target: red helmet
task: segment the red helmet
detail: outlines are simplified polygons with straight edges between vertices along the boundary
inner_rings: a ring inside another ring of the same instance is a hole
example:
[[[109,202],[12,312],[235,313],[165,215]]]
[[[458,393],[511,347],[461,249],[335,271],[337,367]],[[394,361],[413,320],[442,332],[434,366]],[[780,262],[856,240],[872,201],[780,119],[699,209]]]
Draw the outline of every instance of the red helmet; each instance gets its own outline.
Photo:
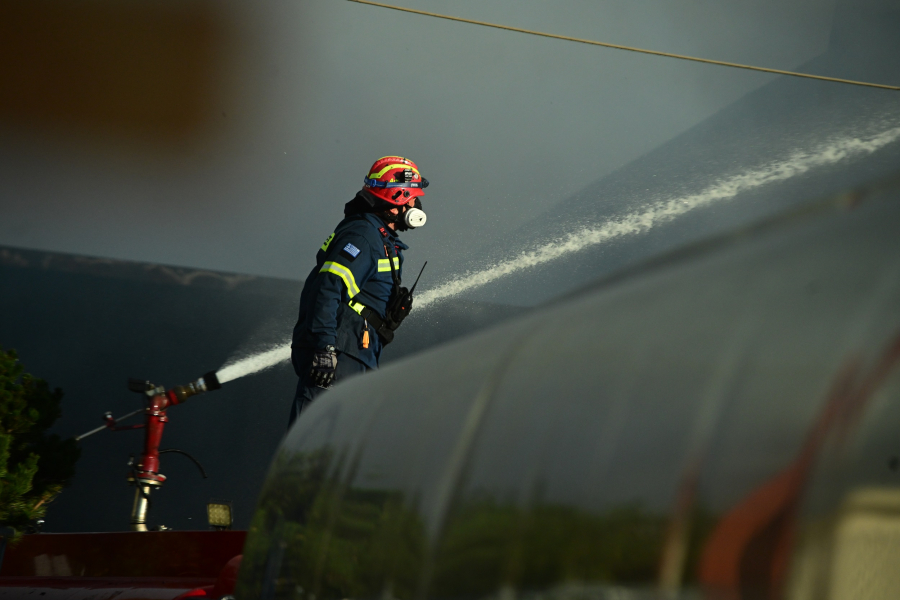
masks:
[[[411,160],[397,156],[387,156],[379,159],[373,164],[364,180],[364,189],[380,199],[391,204],[399,206],[406,204],[411,199],[425,195],[423,189],[430,184],[426,179],[422,178],[416,165]]]

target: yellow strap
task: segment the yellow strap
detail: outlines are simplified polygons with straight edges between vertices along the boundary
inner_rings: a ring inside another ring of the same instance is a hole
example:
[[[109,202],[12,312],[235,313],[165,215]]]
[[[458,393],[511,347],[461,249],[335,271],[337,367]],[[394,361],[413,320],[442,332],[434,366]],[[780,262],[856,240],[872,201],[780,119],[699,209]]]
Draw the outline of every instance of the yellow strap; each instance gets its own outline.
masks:
[[[365,307],[366,306],[358,302],[354,301],[351,300],[348,304],[349,304],[350,308],[359,314],[361,314],[362,311]]]
[[[406,164],[390,164],[377,173],[374,172],[369,174],[369,179],[378,179],[388,171],[392,169],[397,169],[397,168],[414,170],[413,171],[419,175],[419,171],[410,165]]]
[[[378,259],[378,272],[387,272],[391,271],[390,263],[388,259]],[[395,268],[399,269],[399,257],[393,257],[394,263]]]
[[[322,246],[320,251],[326,252],[328,248],[335,236],[335,233],[332,233],[326,240]]]
[[[361,292],[356,283],[352,272],[345,266],[332,261],[325,262],[319,272],[333,273],[342,279],[347,289],[349,298],[352,298]]]

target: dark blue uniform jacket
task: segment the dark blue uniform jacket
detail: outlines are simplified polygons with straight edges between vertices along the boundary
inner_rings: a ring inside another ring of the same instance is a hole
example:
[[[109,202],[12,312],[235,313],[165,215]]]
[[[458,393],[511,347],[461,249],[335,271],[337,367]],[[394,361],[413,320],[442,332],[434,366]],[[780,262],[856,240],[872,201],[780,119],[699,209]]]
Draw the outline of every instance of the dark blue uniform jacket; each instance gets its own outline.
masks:
[[[403,266],[403,250],[409,249],[384,222],[372,213],[350,215],[340,222],[335,231],[325,242],[317,253],[315,266],[307,277],[301,296],[298,321],[293,332],[292,347],[316,350],[332,344],[340,352],[354,357],[371,369],[377,368],[382,346],[373,326],[369,324],[369,348],[363,348],[363,332],[367,325],[358,312],[366,305],[383,317],[393,288],[389,254],[399,277]]]

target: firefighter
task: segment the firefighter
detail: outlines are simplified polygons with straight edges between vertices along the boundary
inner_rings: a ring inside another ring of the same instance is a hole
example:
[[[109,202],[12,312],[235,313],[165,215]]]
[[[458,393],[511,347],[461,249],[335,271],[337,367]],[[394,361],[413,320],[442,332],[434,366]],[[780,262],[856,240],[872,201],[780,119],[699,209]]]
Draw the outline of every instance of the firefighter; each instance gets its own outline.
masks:
[[[299,380],[289,424],[320,394],[345,377],[377,368],[382,348],[393,339],[394,332],[409,312],[412,300],[411,293],[401,285],[404,258],[402,253],[409,248],[397,237],[399,232],[424,225],[426,218],[420,202],[429,181],[421,177],[415,162],[399,156],[386,156],[375,161],[365,178],[363,187],[344,208],[344,218],[317,252],[315,266],[307,277],[301,295],[298,321],[292,333],[292,363]]]

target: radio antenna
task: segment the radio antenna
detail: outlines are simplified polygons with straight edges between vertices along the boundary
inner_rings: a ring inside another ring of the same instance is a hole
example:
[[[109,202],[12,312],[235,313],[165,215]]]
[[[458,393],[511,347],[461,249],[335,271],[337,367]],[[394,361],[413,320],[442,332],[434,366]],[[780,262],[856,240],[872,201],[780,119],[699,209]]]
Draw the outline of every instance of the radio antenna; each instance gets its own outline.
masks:
[[[412,294],[415,289],[424,270],[427,265],[427,261],[425,261],[421,270],[409,293]]]

